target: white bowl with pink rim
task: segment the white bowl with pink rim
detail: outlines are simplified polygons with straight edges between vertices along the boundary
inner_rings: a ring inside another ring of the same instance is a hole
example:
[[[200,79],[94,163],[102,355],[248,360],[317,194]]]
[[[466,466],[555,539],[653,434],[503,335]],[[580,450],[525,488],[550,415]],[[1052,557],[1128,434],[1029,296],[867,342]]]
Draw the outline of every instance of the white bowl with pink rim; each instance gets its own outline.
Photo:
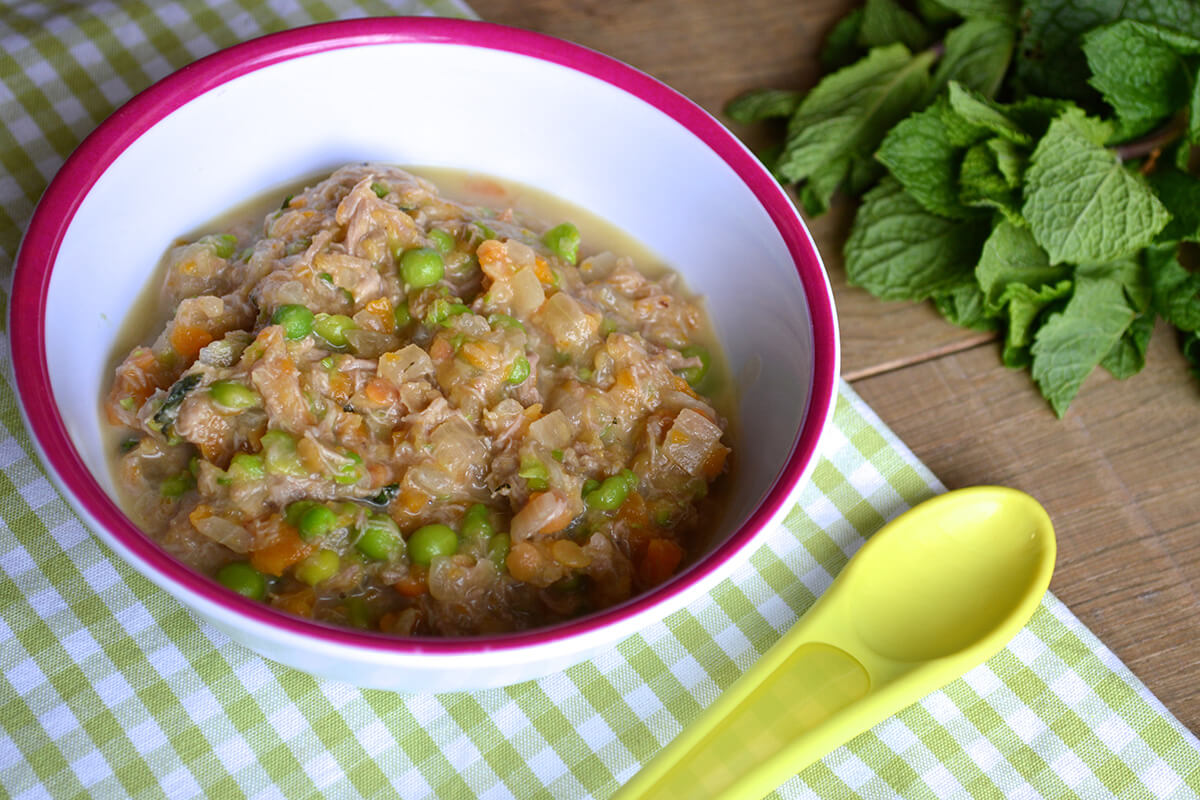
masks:
[[[415,691],[474,689],[507,684],[556,672],[628,637],[707,592],[755,550],[762,532],[779,521],[815,462],[818,441],[832,414],[838,374],[839,342],[831,291],[820,257],[793,204],[755,157],[710,115],[666,85],[599,53],[539,34],[478,22],[422,18],[388,18],[327,23],[266,36],[204,58],[149,88],[105,121],[69,159],[42,198],[18,255],[8,322],[20,405],[46,467],[87,525],[129,564],[203,618],[268,658],[311,673],[364,686]],[[400,639],[313,623],[246,599],[171,559],[126,517],[115,502],[98,409],[117,332],[171,241],[271,188],[355,161],[456,168],[520,181],[588,209],[646,244],[703,296],[739,389],[732,480],[724,522],[710,551],[666,584],[616,607],[555,627],[509,635],[460,639]]]

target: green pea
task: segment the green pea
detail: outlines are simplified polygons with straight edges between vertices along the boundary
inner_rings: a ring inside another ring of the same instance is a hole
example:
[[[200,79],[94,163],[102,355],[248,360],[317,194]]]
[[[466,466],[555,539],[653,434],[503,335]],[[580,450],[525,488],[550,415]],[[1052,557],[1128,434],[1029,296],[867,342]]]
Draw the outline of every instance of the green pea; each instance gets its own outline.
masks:
[[[227,259],[233,255],[237,244],[237,237],[231,234],[218,234],[207,238],[213,248],[214,254],[221,258]]]
[[[388,561],[403,552],[404,542],[397,524],[389,517],[381,514],[374,514],[361,526],[355,548],[366,557],[376,561]]]
[[[690,367],[680,370],[680,375],[693,387],[699,385],[708,374],[711,364],[711,355],[705,347],[698,345],[693,345],[681,349],[681,354],[688,358],[699,358],[702,364],[697,367]]]
[[[433,242],[435,248],[443,254],[449,253],[455,249],[456,245],[455,237],[447,231],[439,229],[433,229],[429,231],[428,236]]]
[[[258,480],[264,478],[266,473],[264,460],[261,455],[240,452],[233,456],[228,471],[231,477],[240,480]]]
[[[407,301],[402,301],[395,306],[393,313],[395,325],[397,330],[401,329],[408,325],[412,320],[410,309]]]
[[[314,586],[334,576],[340,567],[340,560],[338,555],[335,551],[328,549],[321,549],[301,561],[294,569],[294,575],[296,579],[311,586]]]
[[[507,382],[514,385],[518,385],[522,383],[529,377],[530,371],[530,365],[526,357],[522,355],[517,357],[514,361],[506,378]]]
[[[353,596],[346,599],[344,606],[347,620],[351,626],[361,629],[369,629],[371,626],[371,617],[369,609],[365,600],[362,596]]]
[[[345,454],[349,461],[339,466],[333,478],[336,483],[344,485],[349,485],[355,483],[362,477],[363,473],[361,466],[363,462],[361,457],[353,451],[349,451]]]
[[[391,192],[390,187],[380,182],[373,182],[370,187],[377,197],[381,199],[386,197]]]
[[[426,566],[430,565],[435,557],[452,555],[457,551],[458,543],[458,536],[454,530],[444,524],[432,524],[423,526],[412,533],[407,543],[407,547],[410,560],[414,563]]]
[[[566,262],[572,264],[576,264],[581,239],[580,234],[575,225],[569,222],[564,222],[548,230],[543,236],[543,241],[550,250]]]
[[[328,534],[338,526],[338,518],[336,513],[325,505],[315,504],[300,515],[296,526],[300,536],[306,542]]]
[[[423,320],[424,324],[431,326],[436,324],[445,325],[449,318],[466,313],[470,310],[465,304],[452,302],[445,298],[439,298],[431,303]]]
[[[529,489],[533,491],[545,490],[548,486],[549,472],[546,466],[539,460],[530,456],[526,456],[521,459],[518,476],[524,478]]]
[[[300,521],[306,512],[318,505],[316,501],[306,499],[293,502],[286,507],[284,514],[286,522],[294,527],[299,527]]]
[[[465,514],[460,524],[462,535],[468,539],[488,540],[495,532],[494,526],[491,521],[490,511],[484,504],[473,504]]]
[[[271,323],[283,326],[286,338],[291,340],[302,339],[311,332],[314,318],[313,313],[303,305],[289,304],[278,307],[272,316]]]
[[[630,490],[627,480],[623,476],[615,475],[607,478],[598,487],[587,494],[584,499],[587,505],[591,508],[599,510],[614,510],[620,508],[624,503]]]
[[[601,483],[597,479],[588,478],[583,484],[581,490],[581,496],[586,497],[591,492],[600,487]]]
[[[442,279],[444,272],[444,263],[441,254],[434,248],[416,248],[405,251],[401,256],[399,267],[401,276],[408,285],[415,288],[422,288],[432,286]]]
[[[505,562],[511,547],[511,539],[509,533],[498,533],[491,538],[488,547],[488,557],[499,569],[503,570],[505,566]]]
[[[265,597],[267,588],[266,577],[246,561],[228,563],[219,570],[216,576],[217,581],[227,588],[250,599],[261,600]]]
[[[217,404],[225,408],[233,410],[241,410],[261,406],[261,398],[257,392],[239,381],[231,380],[219,380],[213,382],[209,388],[210,395]]]
[[[292,477],[305,477],[308,473],[298,454],[295,440],[284,431],[270,430],[261,437],[267,471],[273,474],[280,474]]]
[[[339,314],[331,315],[322,313],[315,316],[312,328],[320,337],[333,347],[345,347],[348,343],[346,333],[357,328],[356,323],[350,317]]]
[[[493,313],[488,318],[489,324],[494,328],[498,327],[509,328],[515,328],[524,331],[525,327],[520,321],[508,315],[500,313]]]
[[[184,471],[163,481],[160,487],[160,495],[165,498],[177,498],[181,496],[195,485],[195,481],[192,475],[188,472]]]

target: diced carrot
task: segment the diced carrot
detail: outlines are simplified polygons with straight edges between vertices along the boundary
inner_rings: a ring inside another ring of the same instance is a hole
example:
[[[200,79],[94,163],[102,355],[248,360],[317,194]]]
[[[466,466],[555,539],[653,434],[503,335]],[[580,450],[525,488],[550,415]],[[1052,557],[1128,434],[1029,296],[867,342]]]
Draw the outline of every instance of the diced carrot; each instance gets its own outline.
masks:
[[[312,589],[307,587],[299,590],[278,596],[274,604],[279,609],[298,616],[311,617],[315,603],[315,595]]]
[[[405,488],[399,495],[397,499],[399,507],[410,514],[414,514],[425,508],[428,503],[430,498],[425,492],[412,488]]]
[[[365,396],[372,402],[381,405],[389,405],[393,403],[397,396],[396,389],[386,380],[377,377],[371,379],[365,386],[363,390]]]
[[[643,556],[638,565],[638,576],[644,586],[651,586],[659,584],[668,579],[677,569],[683,558],[684,553],[682,548],[676,543],[668,539],[654,538],[648,542]]]
[[[211,508],[206,504],[199,504],[188,515],[189,520],[194,526],[196,523],[213,515]]]
[[[380,297],[365,304],[364,308],[371,313],[381,315],[391,315],[392,309],[390,299],[386,297]]]
[[[115,379],[106,404],[106,414],[111,425],[122,424],[122,417],[129,413],[133,413],[158,389],[168,382],[162,373],[157,359],[149,348],[139,347],[133,350],[117,369]]]
[[[252,532],[257,534],[256,548],[251,551],[250,563],[261,572],[280,577],[286,569],[309,555],[314,547],[303,541],[294,527],[288,524],[277,515],[273,515],[267,520],[252,526]]]
[[[649,513],[644,499],[638,491],[632,491],[627,497],[617,514],[618,519],[625,522],[632,528],[647,528],[650,524]]]
[[[428,592],[427,569],[419,565],[413,565],[408,575],[400,580],[393,584],[393,588],[400,594],[406,597],[417,597]]]
[[[453,357],[454,351],[454,347],[445,336],[439,335],[432,342],[429,349],[429,356],[436,362],[441,361],[445,361]]]
[[[194,361],[202,348],[213,341],[213,336],[205,329],[196,325],[176,324],[172,329],[169,339],[172,347],[179,355],[188,361]]]
[[[463,345],[461,351],[463,359],[473,366],[486,370],[496,369],[502,356],[499,346],[489,341],[470,341]]]
[[[554,286],[556,282],[555,276],[548,263],[543,257],[539,256],[535,259],[534,271],[540,282]]]
[[[707,480],[712,481],[722,472],[729,450],[722,446],[716,445],[709,453],[701,468],[704,475]]]
[[[686,380],[679,376],[674,376],[674,385],[675,389],[688,395],[695,399],[700,399],[698,395]]]

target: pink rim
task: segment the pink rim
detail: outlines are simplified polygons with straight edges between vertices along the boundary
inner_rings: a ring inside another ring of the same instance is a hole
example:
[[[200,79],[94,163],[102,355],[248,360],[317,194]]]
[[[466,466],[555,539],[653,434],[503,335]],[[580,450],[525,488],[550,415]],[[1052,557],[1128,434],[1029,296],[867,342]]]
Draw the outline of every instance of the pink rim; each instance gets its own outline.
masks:
[[[784,503],[812,461],[823,428],[831,412],[838,367],[837,334],[832,302],[821,262],[788,197],[748,150],[708,113],[669,87],[625,64],[580,46],[532,32],[481,22],[431,18],[385,18],[324,23],[265,36],[210,55],[174,73],[137,95],[97,128],[68,159],[41,199],[17,257],[9,325],[18,397],[47,465],[83,509],[150,570],[213,604],[285,632],[340,645],[405,654],[460,655],[543,645],[599,629],[638,615],[704,580],[747,546]],[[732,536],[704,560],[659,589],[592,616],[535,631],[487,638],[451,639],[399,639],[331,627],[294,617],[242,598],[173,560],[125,517],[96,482],[74,448],[55,404],[47,366],[44,312],[53,264],[64,236],[85,195],[114,160],[151,127],[189,101],[229,81],[272,64],[330,50],[395,43],[448,43],[512,52],[565,66],[612,84],[666,114],[687,129],[727,163],[763,204],[791,253],[811,308],[815,349],[808,410],[788,460],[758,508]]]

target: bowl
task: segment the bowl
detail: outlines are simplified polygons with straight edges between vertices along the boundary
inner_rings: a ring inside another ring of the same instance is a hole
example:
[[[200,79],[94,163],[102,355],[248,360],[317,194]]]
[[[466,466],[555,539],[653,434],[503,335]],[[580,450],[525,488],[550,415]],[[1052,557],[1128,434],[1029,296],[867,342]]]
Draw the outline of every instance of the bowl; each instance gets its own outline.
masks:
[[[750,152],[715,119],[683,96],[637,70],[589,49],[530,32],[474,21],[391,17],[326,23],[262,37],[198,60],[139,94],[105,121],[66,162],[41,199],[17,257],[9,324],[20,406],[47,469],[86,524],[126,562],[205,620],[270,659],[311,673],[364,686],[413,691],[474,689],[513,683],[558,671],[680,609],[725,577],[754,550],[762,533],[781,517],[814,463],[818,441],[832,414],[840,349],[831,292],[817,249],[790,199]],[[550,628],[489,637],[402,639],[315,623],[242,598],[172,559],[124,515],[114,499],[98,411],[119,329],[171,241],[267,190],[356,160],[451,168],[488,174],[537,187],[597,214],[647,245],[703,296],[738,388],[734,469],[722,519],[707,551],[668,583],[615,607]]]

